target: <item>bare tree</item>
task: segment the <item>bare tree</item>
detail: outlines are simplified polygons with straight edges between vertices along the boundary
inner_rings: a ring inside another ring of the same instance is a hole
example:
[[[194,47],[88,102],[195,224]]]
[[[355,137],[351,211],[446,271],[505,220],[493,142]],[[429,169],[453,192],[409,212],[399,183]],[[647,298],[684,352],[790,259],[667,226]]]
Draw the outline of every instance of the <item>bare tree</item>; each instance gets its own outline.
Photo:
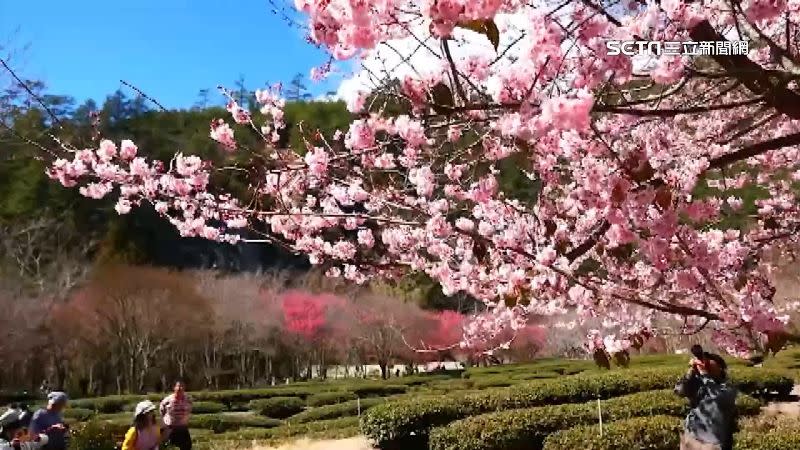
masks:
[[[191,282],[191,277],[156,269],[136,267],[118,266],[99,271],[93,277],[90,283],[79,295],[77,302],[85,304],[84,308],[92,316],[85,322],[99,331],[103,340],[113,348],[119,358],[126,389],[131,392],[144,390],[146,379],[160,354],[175,342],[180,341],[187,329],[192,329],[208,322],[210,315],[207,299],[198,293]]]
[[[88,273],[90,265],[90,258],[96,247],[98,240],[76,229],[68,219],[66,212],[54,216],[45,210],[36,217],[23,221],[18,221],[8,224],[0,224],[0,256],[11,263],[16,276],[30,284],[37,294],[47,294],[55,298],[62,298],[85,278]]]

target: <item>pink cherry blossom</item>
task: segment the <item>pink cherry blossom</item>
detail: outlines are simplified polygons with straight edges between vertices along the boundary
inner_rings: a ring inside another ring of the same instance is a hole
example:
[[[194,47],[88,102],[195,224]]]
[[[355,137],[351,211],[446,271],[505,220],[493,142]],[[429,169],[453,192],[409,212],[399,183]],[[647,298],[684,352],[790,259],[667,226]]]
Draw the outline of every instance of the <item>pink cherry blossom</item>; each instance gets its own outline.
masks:
[[[302,150],[276,147],[278,131],[285,127],[280,84],[255,91],[258,113],[245,110],[224,90],[231,118],[212,121],[210,135],[227,153],[237,150],[233,127],[264,136],[256,150],[264,171],[253,171],[244,158],[228,158],[221,168],[199,158],[188,148],[166,161],[153,161],[129,139],[116,144],[104,139],[91,149],[59,147],[46,172],[50,178],[91,198],[115,197],[119,214],[149,203],[183,235],[233,243],[242,238],[229,229],[270,230],[270,238],[326,267],[326,272],[355,283],[420,270],[437,281],[447,295],[464,293],[485,302],[487,310],[458,325],[463,347],[488,352],[508,346],[530,316],[576,314],[565,321],[573,327],[601,317],[603,330],[589,333],[587,349],[622,353],[663,325],[679,333],[708,327],[718,345],[738,355],[762,348],[769,335],[784,330],[787,309],[776,303],[772,261],[794,255],[800,243],[800,201],[795,183],[800,177],[800,98],[793,78],[799,46],[785,39],[786,23],[800,21],[800,7],[784,0],[747,0],[736,10],[722,3],[679,0],[599,6],[535,4],[510,0],[323,1],[296,0],[294,6],[308,18],[310,40],[335,58],[357,57],[365,63],[374,86],[359,85],[347,99],[348,109],[357,114],[347,128],[330,136],[306,136]],[[777,48],[750,49],[747,59],[719,54],[711,67],[695,57],[663,54],[647,64],[638,57],[608,54],[608,40],[720,41],[733,35],[752,42],[770,40]],[[214,183],[232,167],[256,174],[247,193],[236,198]],[[425,63],[390,52],[398,42],[416,42]],[[383,79],[373,68],[375,59],[391,66],[385,52],[404,61]],[[506,307],[510,297],[523,301]]]
[[[97,155],[100,160],[107,162],[113,160],[117,155],[117,148],[115,144],[111,141],[106,139],[101,141],[99,148],[97,151]]]
[[[236,144],[234,140],[234,133],[230,126],[221,119],[217,119],[219,120],[212,122],[211,127],[210,137],[221,144],[228,151],[234,151],[236,148]]]
[[[136,155],[138,150],[137,146],[130,140],[122,140],[120,150],[120,157],[124,160],[129,161],[133,159]]]

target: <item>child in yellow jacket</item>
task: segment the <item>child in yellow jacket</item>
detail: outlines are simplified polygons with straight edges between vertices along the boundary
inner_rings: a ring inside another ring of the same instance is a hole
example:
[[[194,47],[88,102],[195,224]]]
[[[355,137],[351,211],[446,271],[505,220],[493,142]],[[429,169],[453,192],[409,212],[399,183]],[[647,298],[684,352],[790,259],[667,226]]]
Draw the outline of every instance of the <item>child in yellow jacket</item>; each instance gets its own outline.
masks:
[[[156,407],[151,401],[144,401],[137,404],[134,415],[134,424],[127,432],[122,446],[122,450],[157,450],[161,442],[161,430],[156,420],[155,413]]]

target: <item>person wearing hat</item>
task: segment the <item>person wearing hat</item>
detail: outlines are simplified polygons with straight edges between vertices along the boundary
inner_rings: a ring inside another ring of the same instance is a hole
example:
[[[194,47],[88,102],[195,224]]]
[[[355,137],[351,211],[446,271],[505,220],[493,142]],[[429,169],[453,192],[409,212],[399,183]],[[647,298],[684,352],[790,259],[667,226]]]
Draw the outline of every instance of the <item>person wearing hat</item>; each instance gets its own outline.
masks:
[[[153,402],[146,400],[137,404],[135,409],[133,425],[126,434],[122,446],[122,450],[157,450],[161,442],[161,430],[156,420],[155,413],[156,407]]]
[[[34,435],[32,440],[24,442],[21,438],[24,432],[26,417],[26,411],[18,408],[10,408],[0,416],[0,450],[39,450],[48,443],[48,436],[44,434]]]
[[[48,394],[48,400],[47,407],[40,409],[33,414],[29,431],[31,435],[46,434],[48,437],[48,442],[44,448],[47,450],[66,450],[68,438],[68,427],[64,421],[62,415],[63,410],[67,407],[68,396],[63,392],[54,391]]]

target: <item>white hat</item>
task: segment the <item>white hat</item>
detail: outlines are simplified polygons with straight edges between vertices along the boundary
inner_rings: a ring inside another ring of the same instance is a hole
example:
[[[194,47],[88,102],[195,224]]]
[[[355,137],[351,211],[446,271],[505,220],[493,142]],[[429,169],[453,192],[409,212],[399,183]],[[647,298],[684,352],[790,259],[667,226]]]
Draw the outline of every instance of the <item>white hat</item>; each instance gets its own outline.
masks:
[[[153,402],[148,400],[140,402],[136,405],[134,414],[134,418],[138,417],[145,414],[155,411],[156,407]]]
[[[19,409],[14,408],[10,408],[0,416],[0,428],[4,428],[10,425],[20,422],[21,412]]]

